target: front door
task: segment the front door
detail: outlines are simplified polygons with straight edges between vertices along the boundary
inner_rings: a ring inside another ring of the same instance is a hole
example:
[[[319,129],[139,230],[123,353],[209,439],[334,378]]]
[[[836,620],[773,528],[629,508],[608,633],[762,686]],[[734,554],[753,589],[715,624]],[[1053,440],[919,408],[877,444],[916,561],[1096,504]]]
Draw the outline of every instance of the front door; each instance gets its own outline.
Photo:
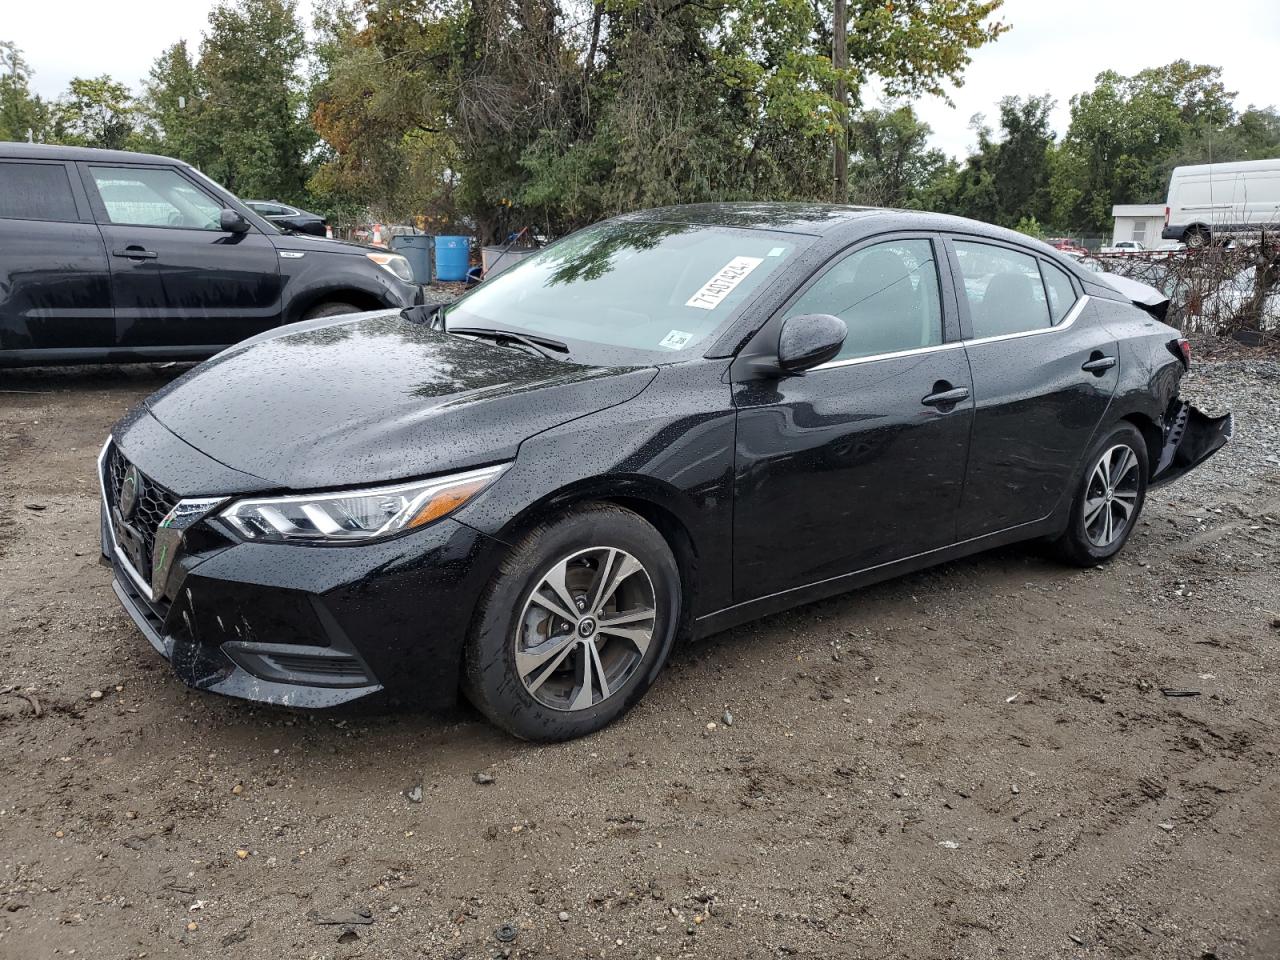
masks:
[[[222,203],[175,167],[83,163],[110,261],[119,347],[178,346],[201,347],[228,345],[276,325],[280,318],[281,286],[277,252],[268,238],[252,226],[247,233],[226,232],[219,226]]]
[[[957,238],[950,242],[955,260],[962,322],[973,379],[976,405],[959,533],[962,541],[1041,520],[1050,514],[1064,495],[1118,384],[1118,345],[1106,328],[1091,322],[1087,298],[1068,274],[1049,260],[1011,246]]]
[[[971,382],[964,348],[946,332],[958,334],[950,298],[942,298],[936,239],[914,235],[866,244],[834,261],[787,306],[786,315],[830,313],[844,319],[850,332],[839,357],[800,376],[734,382],[734,396],[738,414],[734,517],[735,603],[881,565],[954,543],[972,415]]]

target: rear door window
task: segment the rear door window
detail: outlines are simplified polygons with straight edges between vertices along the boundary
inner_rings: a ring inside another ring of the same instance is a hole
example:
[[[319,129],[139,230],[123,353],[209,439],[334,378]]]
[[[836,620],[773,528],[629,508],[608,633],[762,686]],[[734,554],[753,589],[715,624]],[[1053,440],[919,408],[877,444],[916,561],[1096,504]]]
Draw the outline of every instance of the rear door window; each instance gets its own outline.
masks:
[[[1076,292],[1067,273],[1058,267],[1041,259],[1040,264],[1046,291],[1047,292],[1052,323],[1057,325],[1070,310],[1076,299]]]
[[[1006,248],[984,243],[955,241],[954,247],[961,275],[961,293],[968,304],[974,339],[1021,333],[1051,327],[1051,319],[1045,289],[1035,257]]]
[[[110,167],[91,165],[89,168],[110,221],[114,224],[173,227],[177,228],[220,231],[221,204],[206,195],[174,170],[162,167],[134,168]]]
[[[69,222],[79,220],[65,164],[56,163],[32,163],[0,160],[0,218]]]

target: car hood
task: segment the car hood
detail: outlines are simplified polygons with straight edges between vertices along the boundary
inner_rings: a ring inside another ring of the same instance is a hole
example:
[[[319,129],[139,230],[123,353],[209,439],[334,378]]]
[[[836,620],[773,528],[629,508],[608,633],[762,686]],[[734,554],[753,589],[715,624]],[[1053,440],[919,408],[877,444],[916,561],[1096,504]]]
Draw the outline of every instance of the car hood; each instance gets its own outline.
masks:
[[[438,474],[513,459],[522,440],[570,420],[632,399],[652,381],[657,368],[619,368],[580,366],[485,342],[450,335],[382,312],[325,323],[300,324],[231,348],[192,370],[147,400],[153,417],[183,441],[223,465],[262,479],[269,486],[300,490],[367,484]]]
[[[318,252],[357,255],[364,255],[370,253],[388,253],[388,249],[348,241],[297,233],[284,233],[270,237],[277,250],[303,252]]]

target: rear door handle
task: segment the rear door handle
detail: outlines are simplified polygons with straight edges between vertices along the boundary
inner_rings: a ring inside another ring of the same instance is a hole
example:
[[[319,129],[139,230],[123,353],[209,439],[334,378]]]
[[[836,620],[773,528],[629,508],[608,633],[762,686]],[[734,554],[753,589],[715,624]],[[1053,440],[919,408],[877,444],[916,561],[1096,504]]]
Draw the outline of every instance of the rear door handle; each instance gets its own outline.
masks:
[[[926,406],[937,407],[949,407],[967,399],[970,395],[969,389],[965,387],[948,389],[933,393],[924,397],[921,402]]]
[[[1109,356],[1103,356],[1091,359],[1083,364],[1081,369],[1090,372],[1100,375],[1105,371],[1117,365],[1117,358]]]
[[[125,248],[113,250],[112,255],[116,257],[135,259],[155,259],[159,256],[156,252],[147,250],[140,246],[129,246]]]

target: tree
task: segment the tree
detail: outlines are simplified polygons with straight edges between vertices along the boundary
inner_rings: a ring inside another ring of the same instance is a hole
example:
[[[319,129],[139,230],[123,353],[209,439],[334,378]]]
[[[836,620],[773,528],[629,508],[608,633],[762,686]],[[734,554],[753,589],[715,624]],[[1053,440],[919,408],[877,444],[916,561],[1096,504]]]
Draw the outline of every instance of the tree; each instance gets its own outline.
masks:
[[[304,90],[298,75],[298,64],[306,51],[305,34],[296,13],[296,0],[228,0],[212,10],[198,65],[199,80],[191,143],[200,153],[202,170],[238,195],[301,202],[310,170],[307,158],[316,138],[306,118]]]
[[[977,138],[977,149],[960,168],[927,191],[933,206],[943,210],[1013,228],[1025,220],[1046,222],[1051,214],[1051,166],[1054,149],[1054,136],[1048,119],[1055,103],[1048,95],[1027,97],[1007,96],[1000,101],[1000,131],[994,134],[981,115],[970,121]]]
[[[944,83],[959,80],[972,49],[997,37],[1005,27],[989,20],[1000,0],[855,0],[849,4],[849,68],[842,72],[849,103],[834,98],[830,0],[596,0],[582,14],[556,0],[364,0],[359,20],[344,27],[348,49],[330,62],[311,116],[331,151],[312,183],[317,189],[354,190],[369,178],[390,186],[382,195],[426,197],[434,207],[420,211],[471,219],[485,239],[502,236],[514,226],[534,222],[555,233],[616,212],[643,206],[716,199],[826,199],[830,194],[832,137],[872,77],[895,96],[942,89]],[[430,180],[430,188],[404,189],[406,160]]]
[[[851,198],[854,202],[878,206],[909,207],[918,205],[923,190],[938,179],[947,165],[947,158],[941,151],[928,148],[928,140],[932,132],[929,125],[919,120],[911,106],[904,105],[893,109],[870,109],[862,111],[853,122],[851,129],[853,160],[850,166]]]
[[[179,158],[200,168],[206,167],[213,152],[213,140],[206,123],[202,123],[205,98],[204,86],[196,64],[192,59],[185,41],[178,41],[166,49],[156,60],[151,68],[139,105],[142,127],[139,133],[140,145],[151,151]]]
[[[31,71],[19,48],[11,41],[0,41],[0,140],[27,140],[29,132],[33,139],[43,140],[49,117],[48,105],[38,96],[31,93],[29,87]]]
[[[1233,93],[1226,90],[1220,80],[1220,68],[1180,60],[1162,67],[1145,70],[1129,78],[1109,70],[1097,75],[1095,89],[1071,98],[1071,121],[1051,183],[1056,221],[1098,230],[1110,229],[1112,204],[1158,202],[1164,198],[1170,166],[1182,150],[1234,121]]]
[[[136,109],[128,88],[105,74],[96,78],[73,78],[66,92],[54,106],[52,138],[59,143],[107,149],[125,149],[136,128],[135,117]]]

